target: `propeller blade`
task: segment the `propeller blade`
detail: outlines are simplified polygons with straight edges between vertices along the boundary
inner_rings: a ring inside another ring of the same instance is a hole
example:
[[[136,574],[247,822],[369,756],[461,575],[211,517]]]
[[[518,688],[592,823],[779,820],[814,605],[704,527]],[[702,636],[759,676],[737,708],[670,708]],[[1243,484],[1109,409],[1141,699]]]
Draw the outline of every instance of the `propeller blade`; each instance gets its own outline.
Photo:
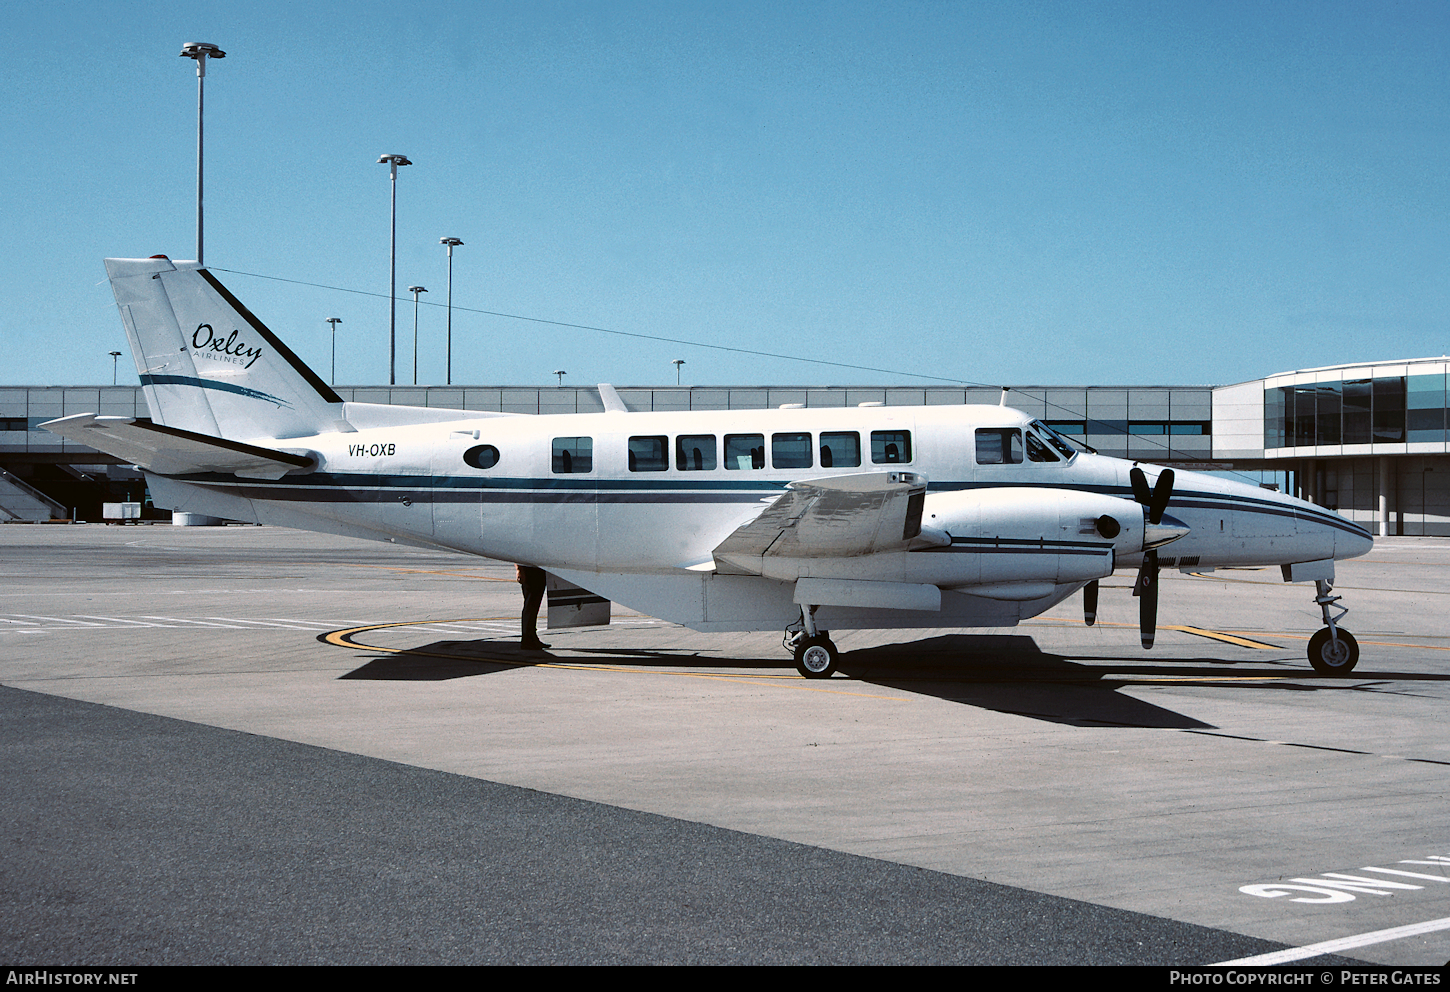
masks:
[[[1130,479],[1135,501],[1147,507],[1152,499],[1146,477],[1141,468],[1135,465],[1130,469]]]
[[[1158,587],[1159,571],[1157,550],[1150,550],[1145,553],[1132,594],[1140,599],[1140,634],[1144,649],[1152,649],[1155,640],[1158,605]]]
[[[1087,627],[1095,624],[1098,602],[1099,585],[1098,580],[1093,580],[1086,585],[1083,590],[1084,620]]]
[[[1148,504],[1149,510],[1149,523],[1156,525],[1160,523],[1171,496],[1174,484],[1174,472],[1170,469],[1164,469],[1160,474],[1152,494],[1151,500]]]

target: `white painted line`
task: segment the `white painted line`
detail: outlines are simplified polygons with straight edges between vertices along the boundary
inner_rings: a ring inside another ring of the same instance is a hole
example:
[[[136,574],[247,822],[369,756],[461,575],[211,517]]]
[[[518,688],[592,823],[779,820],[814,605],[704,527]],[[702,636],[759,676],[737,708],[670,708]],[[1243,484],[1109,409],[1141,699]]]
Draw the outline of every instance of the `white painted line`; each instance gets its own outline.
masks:
[[[148,619],[164,621],[170,624],[175,624],[197,626],[210,629],[246,629],[233,624],[228,624],[170,617],[143,615],[143,619]]]
[[[120,618],[107,616],[93,615],[74,615],[86,619],[91,619],[109,621],[129,627],[155,628],[164,625],[153,623],[149,623],[141,620]]]
[[[1367,866],[1361,870],[1434,881],[1444,883],[1450,883],[1450,877],[1430,875],[1422,873],[1410,872],[1401,870],[1372,867]]]
[[[1220,962],[1215,966],[1271,966],[1389,941],[1450,929],[1450,917],[1427,922],[1392,928],[1246,958]]]
[[[205,619],[225,622],[230,624],[243,625],[240,629],[251,629],[255,626],[271,629],[311,630],[316,628],[308,626],[299,626],[299,623],[307,623],[307,621],[270,621],[254,619],[215,617],[206,617]]]
[[[61,623],[90,628],[98,628],[104,625],[93,623],[89,623],[57,617],[48,617],[33,615],[27,615],[17,614],[12,616],[24,617],[49,623]]]

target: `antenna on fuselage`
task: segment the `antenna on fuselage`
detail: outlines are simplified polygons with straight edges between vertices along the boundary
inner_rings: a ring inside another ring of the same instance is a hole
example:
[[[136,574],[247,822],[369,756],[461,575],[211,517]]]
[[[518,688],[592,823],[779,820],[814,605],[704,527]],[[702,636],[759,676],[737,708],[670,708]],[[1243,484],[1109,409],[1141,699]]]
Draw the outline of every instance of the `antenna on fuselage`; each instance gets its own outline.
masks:
[[[999,407],[1006,407],[1007,397],[1011,387],[1003,386],[1001,388],[1001,397],[999,403]]]

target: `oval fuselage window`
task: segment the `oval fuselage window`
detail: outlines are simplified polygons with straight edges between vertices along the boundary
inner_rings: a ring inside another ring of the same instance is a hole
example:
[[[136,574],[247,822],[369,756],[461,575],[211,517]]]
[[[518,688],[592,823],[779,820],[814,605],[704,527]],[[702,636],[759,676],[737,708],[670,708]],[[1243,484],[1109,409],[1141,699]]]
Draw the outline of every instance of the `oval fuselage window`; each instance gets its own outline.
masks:
[[[479,445],[468,449],[463,456],[465,463],[477,469],[488,469],[493,467],[498,463],[499,457],[498,449],[491,445]]]

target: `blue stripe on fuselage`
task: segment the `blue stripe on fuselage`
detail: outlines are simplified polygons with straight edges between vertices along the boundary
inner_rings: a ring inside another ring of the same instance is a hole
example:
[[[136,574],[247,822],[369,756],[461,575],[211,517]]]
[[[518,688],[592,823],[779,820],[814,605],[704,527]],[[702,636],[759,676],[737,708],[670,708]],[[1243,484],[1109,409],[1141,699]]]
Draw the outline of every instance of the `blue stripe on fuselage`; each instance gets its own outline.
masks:
[[[378,502],[407,498],[437,502],[550,503],[583,502],[610,503],[746,503],[781,495],[791,480],[703,480],[661,479],[645,482],[633,480],[559,477],[528,478],[401,475],[320,472],[273,481],[245,480],[221,472],[176,477],[181,481],[222,489],[248,498],[322,502]],[[1371,535],[1364,528],[1332,512],[1268,500],[1198,491],[1175,492],[1169,507],[1253,513],[1282,518],[1303,519],[1365,538]],[[1028,488],[1093,492],[1133,501],[1131,489],[1120,485],[1035,483]],[[1004,482],[943,482],[929,484],[928,492],[950,492],[1011,487]]]

